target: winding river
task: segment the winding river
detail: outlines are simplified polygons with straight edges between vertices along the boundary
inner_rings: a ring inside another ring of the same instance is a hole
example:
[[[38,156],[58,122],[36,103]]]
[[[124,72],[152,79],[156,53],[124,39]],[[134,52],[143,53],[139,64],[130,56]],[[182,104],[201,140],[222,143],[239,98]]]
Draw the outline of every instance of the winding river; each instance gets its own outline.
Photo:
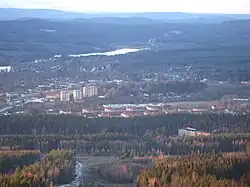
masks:
[[[84,167],[83,169],[83,164],[79,162],[76,162],[75,171],[76,176],[74,180],[73,180],[71,184],[67,184],[58,186],[56,187],[71,187],[75,186],[73,187],[78,186],[82,181],[83,183],[84,177],[83,179],[84,175],[83,177],[83,171]]]

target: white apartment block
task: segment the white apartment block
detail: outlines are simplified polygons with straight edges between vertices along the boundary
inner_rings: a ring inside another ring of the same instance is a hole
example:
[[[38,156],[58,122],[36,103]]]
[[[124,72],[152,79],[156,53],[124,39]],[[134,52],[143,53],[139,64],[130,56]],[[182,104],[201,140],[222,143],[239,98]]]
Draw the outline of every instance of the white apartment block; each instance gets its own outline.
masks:
[[[63,101],[70,101],[70,97],[72,93],[73,92],[67,91],[61,91],[60,94],[60,100]]]
[[[82,91],[83,91],[82,93],[83,97],[87,98],[85,97],[91,97],[99,95],[98,94],[98,88],[95,86],[86,86],[84,87],[83,87]]]
[[[73,92],[73,96],[74,100],[82,100],[82,97],[83,95],[81,90],[74,90]]]

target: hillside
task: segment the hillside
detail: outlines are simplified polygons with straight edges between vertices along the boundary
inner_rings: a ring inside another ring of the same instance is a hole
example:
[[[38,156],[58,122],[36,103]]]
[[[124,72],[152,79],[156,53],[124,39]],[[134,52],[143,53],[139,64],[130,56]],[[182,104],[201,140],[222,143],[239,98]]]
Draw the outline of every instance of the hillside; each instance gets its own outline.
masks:
[[[179,59],[171,59],[172,63],[178,62],[192,58],[207,61],[213,57],[219,58],[212,61],[220,61],[222,57],[226,55],[232,56],[232,61],[234,57],[242,57],[244,61],[248,59],[250,46],[249,42],[250,36],[250,24],[248,20],[243,20],[226,22],[219,24],[172,23],[166,23],[145,18],[122,18],[110,17],[108,18],[78,19],[67,21],[51,21],[44,19],[25,19],[6,21],[0,21],[0,55],[0,62],[12,62],[16,60],[23,61],[33,60],[39,58],[50,57],[56,54],[71,54],[95,52],[102,52],[117,49],[120,45],[131,46],[147,46],[159,51],[156,53],[146,53],[154,58],[155,54],[162,61],[167,55],[169,59],[174,57]],[[143,57],[149,60],[152,57]],[[177,56],[172,55],[177,52]],[[170,56],[166,54],[171,52]]]

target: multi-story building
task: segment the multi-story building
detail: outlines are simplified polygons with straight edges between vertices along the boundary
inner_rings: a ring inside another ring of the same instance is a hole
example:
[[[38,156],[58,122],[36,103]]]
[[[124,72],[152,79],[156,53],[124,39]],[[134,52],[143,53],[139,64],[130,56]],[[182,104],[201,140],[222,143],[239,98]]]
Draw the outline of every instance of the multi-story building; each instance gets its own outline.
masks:
[[[82,90],[82,96],[85,97],[91,97],[99,95],[98,94],[98,88],[95,86],[84,86]]]
[[[72,93],[73,92],[67,91],[61,91],[60,94],[60,100],[63,101],[70,101],[70,100]]]
[[[73,93],[73,97],[75,101],[78,100],[82,100],[82,97],[83,95],[81,90],[74,90]]]

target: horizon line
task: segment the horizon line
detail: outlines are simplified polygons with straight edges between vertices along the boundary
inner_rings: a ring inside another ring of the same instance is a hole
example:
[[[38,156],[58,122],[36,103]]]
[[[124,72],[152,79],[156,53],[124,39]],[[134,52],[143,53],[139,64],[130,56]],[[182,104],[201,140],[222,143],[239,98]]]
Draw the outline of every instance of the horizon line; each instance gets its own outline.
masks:
[[[135,14],[152,13],[175,13],[192,14],[201,14],[218,15],[250,15],[250,13],[234,13],[216,12],[198,12],[180,11],[143,11],[131,11],[133,12],[127,11],[118,11],[120,12],[112,11],[86,11],[82,10],[84,11],[65,9],[47,8],[25,8],[7,7],[0,7],[0,11],[1,9],[5,9],[28,10],[51,10],[64,12],[69,13],[73,13],[90,14]]]

